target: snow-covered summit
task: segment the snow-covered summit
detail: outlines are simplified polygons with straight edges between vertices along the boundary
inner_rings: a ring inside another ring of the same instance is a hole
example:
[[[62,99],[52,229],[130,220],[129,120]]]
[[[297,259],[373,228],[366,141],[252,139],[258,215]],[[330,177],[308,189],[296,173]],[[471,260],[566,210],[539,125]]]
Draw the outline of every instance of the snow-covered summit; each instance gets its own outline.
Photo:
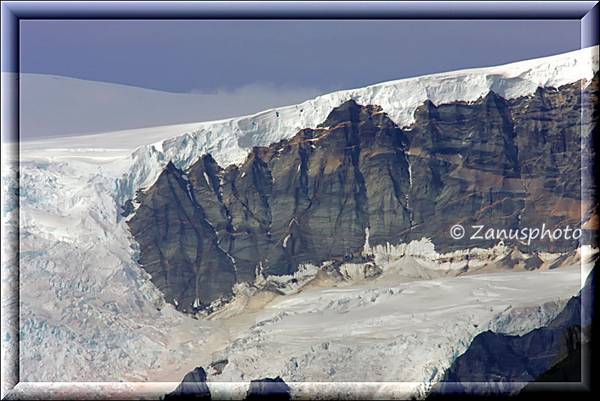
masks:
[[[506,98],[514,98],[531,94],[539,87],[555,87],[581,80],[589,81],[598,69],[598,46],[552,56],[517,62],[499,66],[460,70],[386,82],[361,88],[339,91],[323,95],[296,105],[271,109],[251,115],[215,121],[194,123],[76,137],[60,138],[22,144],[22,157],[64,155],[66,148],[72,150],[76,148],[87,154],[94,154],[99,148],[110,149],[110,154],[103,153],[103,157],[128,156],[130,163],[119,163],[121,172],[126,174],[119,180],[120,200],[130,199],[136,189],[150,185],[156,178],[166,163],[171,159],[179,168],[186,168],[202,154],[208,152],[222,165],[242,162],[251,146],[263,146],[292,136],[301,128],[313,128],[324,120],[330,111],[351,98],[361,104],[378,104],[400,126],[409,126],[413,122],[415,109],[427,100],[437,104],[455,101],[474,101],[492,91]]]
[[[378,104],[399,126],[409,126],[413,121],[413,114],[417,107],[427,100],[437,104],[455,101],[474,101],[492,91],[506,98],[514,98],[531,94],[539,87],[556,87],[581,80],[589,81],[598,69],[598,46],[563,54],[493,67],[471,69],[437,74],[386,82],[362,88],[339,91],[317,97],[296,105],[267,110],[253,115],[211,122],[199,123],[196,127],[187,126],[185,132],[180,135],[138,148],[133,154],[133,167],[127,177],[120,181],[123,199],[131,196],[134,188],[145,187],[155,180],[162,166],[171,159],[179,168],[186,168],[203,153],[210,152],[219,164],[240,163],[252,146],[264,146],[292,136],[301,128],[313,128],[324,120],[330,111],[351,98],[361,104]]]

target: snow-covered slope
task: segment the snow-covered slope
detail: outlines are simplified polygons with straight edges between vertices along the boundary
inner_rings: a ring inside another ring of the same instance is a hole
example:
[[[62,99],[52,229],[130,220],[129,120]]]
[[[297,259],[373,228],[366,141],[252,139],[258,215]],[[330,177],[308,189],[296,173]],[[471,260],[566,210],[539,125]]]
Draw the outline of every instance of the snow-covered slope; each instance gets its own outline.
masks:
[[[223,382],[239,382],[249,378],[282,376],[288,382],[405,382],[406,393],[423,394],[431,383],[439,380],[453,359],[464,352],[476,334],[487,330],[520,335],[547,323],[560,311],[565,301],[579,290],[581,277],[580,265],[547,272],[510,272],[416,281],[405,283],[385,277],[379,279],[329,287],[316,286],[296,294],[277,298],[251,317],[257,322],[232,341],[223,351],[215,352],[210,359],[197,358],[206,367],[209,362],[228,359],[228,363],[219,375],[209,369],[209,380]]]
[[[134,188],[149,186],[156,178],[159,170],[171,159],[179,168],[186,168],[202,154],[209,151],[220,165],[242,162],[251,146],[264,146],[292,136],[301,128],[313,128],[324,120],[331,110],[349,99],[354,99],[360,104],[379,104],[393,121],[402,126],[409,126],[413,121],[414,110],[426,100],[439,104],[454,101],[473,101],[485,95],[491,90],[506,98],[514,98],[531,94],[540,86],[556,87],[579,80],[590,80],[598,69],[598,46],[560,55],[489,68],[480,68],[392,81],[357,89],[340,91],[320,96],[297,105],[269,110],[249,116],[199,124],[194,127],[188,126],[186,132],[179,136],[138,148],[132,155],[132,167],[127,175],[119,181],[119,190],[122,200],[130,198]]]
[[[253,113],[272,107],[294,104],[325,92],[315,88],[278,87],[271,85],[248,85],[232,90],[220,90],[208,92],[175,93],[148,89],[114,83],[90,81],[60,76],[24,73],[14,74],[2,72],[2,78],[7,82],[11,79],[19,79],[20,112],[21,118],[20,122],[21,138],[35,138],[60,135],[71,135],[75,133],[94,133],[133,128],[213,120]]]
[[[379,104],[400,125],[410,125],[415,108],[426,99],[439,103],[457,100],[472,101],[492,90],[508,98],[532,93],[538,85],[557,86],[582,79],[589,80],[597,70],[598,46],[561,55],[496,67],[461,71],[408,79],[324,95],[298,105],[270,110],[250,116],[219,121],[22,143],[20,147],[19,214],[9,197],[4,197],[2,219],[9,229],[20,225],[21,347],[21,380],[49,381],[86,380],[151,380],[159,368],[192,359],[190,348],[199,349],[212,329],[207,321],[182,316],[161,301],[161,296],[137,263],[135,246],[118,208],[139,189],[152,183],[169,160],[181,167],[188,167],[201,153],[210,152],[221,165],[241,161],[252,146],[265,145],[292,135],[299,129],[320,124],[332,108],[351,98],[361,103]],[[8,165],[8,157],[3,157],[3,193],[10,194],[16,186],[16,165]],[[3,349],[11,348],[15,337],[2,336]],[[3,266],[3,286],[16,278],[5,273],[10,266]],[[540,302],[532,293],[531,303]],[[3,306],[11,300],[2,298]]]
[[[316,394],[326,399],[404,399],[424,396],[432,384],[439,380],[454,358],[464,352],[477,334],[486,330],[519,335],[546,324],[558,314],[569,297],[576,294],[584,277],[578,264],[570,267],[547,272],[509,272],[408,282],[388,279],[339,283],[335,286],[312,286],[294,294],[279,297],[259,292],[239,297],[211,320],[200,325],[187,327],[189,337],[204,336],[202,344],[193,344],[193,349],[180,345],[168,352],[184,349],[190,351],[185,358],[181,357],[154,368],[151,377],[157,382],[143,386],[132,383],[93,383],[67,388],[59,383],[42,387],[40,383],[20,383],[17,390],[25,394],[39,394],[42,398],[50,389],[57,394],[79,392],[81,398],[88,398],[99,392],[115,394],[116,398],[131,397],[135,394],[144,394],[149,398],[156,398],[174,389],[185,373],[197,366],[207,368],[210,391],[218,399],[241,399],[246,392],[249,379],[281,375],[290,386],[295,397],[314,399]],[[221,373],[209,366],[218,360],[221,365]],[[133,365],[131,371],[143,370],[138,366]],[[138,352],[138,359],[144,359],[143,352]]]
[[[130,152],[133,147],[140,146],[117,168],[124,174],[118,182],[119,197],[121,201],[131,198],[136,188],[148,186],[154,181],[166,163],[171,160],[180,168],[186,168],[202,154],[208,152],[222,165],[242,162],[251,146],[262,146],[290,137],[303,128],[312,128],[323,121],[331,109],[352,98],[361,104],[378,104],[400,127],[412,124],[414,110],[426,100],[439,104],[454,101],[474,101],[491,90],[508,99],[531,94],[540,86],[556,87],[579,80],[590,80],[598,69],[598,46],[558,55],[513,63],[501,66],[463,70],[392,81],[361,88],[330,93],[296,105],[267,110],[253,115],[216,121],[186,124],[75,137],[60,138],[22,144],[22,157],[44,157],[70,158],[94,154],[96,160],[109,160]]]

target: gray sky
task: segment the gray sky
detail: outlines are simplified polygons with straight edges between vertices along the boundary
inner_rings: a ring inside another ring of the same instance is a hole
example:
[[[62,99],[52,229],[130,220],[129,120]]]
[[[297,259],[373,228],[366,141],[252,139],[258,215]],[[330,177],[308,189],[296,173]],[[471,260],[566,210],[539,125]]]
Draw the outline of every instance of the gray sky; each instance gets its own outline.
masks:
[[[220,118],[260,111],[264,108],[293,103],[331,90],[358,87],[389,80],[457,69],[493,65],[565,52],[579,48],[579,21],[540,21],[440,21],[181,21],[25,20],[20,22],[21,72],[54,75],[129,85],[163,91],[200,94],[191,110],[183,112],[180,104],[165,96],[164,104],[157,100],[150,113],[139,107],[127,110],[122,90],[104,91],[104,101],[99,106],[95,94],[84,91],[99,89],[97,85],[80,85],[80,81],[70,81],[63,91],[60,84],[38,89],[35,84],[21,94],[23,102],[36,101],[35,107],[28,107],[22,121],[22,138],[99,131]],[[73,106],[73,96],[77,97],[78,108],[89,110],[80,119],[68,109]],[[120,104],[120,113],[113,113],[110,104]]]

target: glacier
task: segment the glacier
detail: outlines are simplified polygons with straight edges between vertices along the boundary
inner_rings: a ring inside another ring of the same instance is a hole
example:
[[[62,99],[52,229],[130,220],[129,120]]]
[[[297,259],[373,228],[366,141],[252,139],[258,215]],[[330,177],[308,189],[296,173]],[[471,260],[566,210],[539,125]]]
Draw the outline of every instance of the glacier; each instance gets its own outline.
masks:
[[[3,313],[3,325],[20,325],[20,377],[22,382],[173,382],[172,389],[189,368],[212,358],[200,350],[228,347],[232,362],[222,377],[230,381],[249,380],[248,373],[279,374],[287,381],[320,380],[327,376],[317,368],[346,352],[352,358],[339,360],[336,381],[376,381],[402,378],[419,384],[404,390],[424,395],[426,384],[435,380],[470,338],[488,327],[501,327],[505,330],[527,330],[550,319],[561,303],[577,292],[583,282],[578,266],[553,272],[502,273],[485,279],[444,277],[438,273],[424,278],[423,268],[413,268],[419,260],[426,260],[426,272],[454,269],[436,262],[440,257],[426,243],[407,249],[375,249],[375,255],[409,256],[416,261],[400,260],[400,282],[374,287],[372,282],[352,282],[349,288],[293,292],[274,301],[270,293],[247,294],[222,310],[223,317],[195,319],[178,313],[168,304],[136,262],[137,249],[119,208],[139,190],[151,185],[169,161],[184,170],[202,154],[210,152],[219,164],[239,163],[253,146],[270,144],[323,121],[330,110],[351,98],[362,104],[379,104],[400,127],[412,123],[414,109],[427,99],[436,104],[453,101],[474,101],[492,90],[509,99],[532,94],[538,86],[558,86],[580,80],[590,80],[598,69],[598,46],[563,54],[493,67],[464,70],[387,82],[362,88],[334,92],[294,105],[232,119],[24,142],[20,144],[17,155],[6,152],[2,159],[2,204],[3,238],[19,228],[20,296],[20,320],[12,321]],[[386,326],[400,316],[406,324],[400,329],[394,349],[400,359],[408,343],[413,354],[392,371],[382,372],[372,361],[373,375],[363,375],[369,357],[385,366]],[[448,295],[448,305],[431,304],[426,312],[418,312],[415,302],[411,313],[397,311],[395,305],[407,298],[422,298],[415,290],[421,288]],[[345,334],[353,339],[350,347],[330,339],[323,325],[330,319],[344,320],[350,312],[358,315]],[[2,257],[2,289],[17,283],[10,257]],[[276,350],[300,325],[316,328],[294,339],[284,358]],[[487,303],[518,289],[522,297],[487,308]],[[3,363],[18,338],[2,336]],[[275,349],[258,368],[251,366],[265,348]],[[442,343],[441,351],[428,355],[415,353],[417,344],[426,351]],[[366,347],[360,336],[379,336],[376,347]],[[291,359],[310,361],[305,370],[295,368]],[[255,310],[254,318],[240,318],[235,305],[242,311]],[[215,340],[222,332],[232,336],[230,345]],[[520,283],[536,283],[537,291],[525,291]],[[349,278],[357,278],[356,267],[346,266]],[[436,335],[452,322],[445,340]],[[2,291],[2,306],[15,301]],[[406,269],[414,273],[412,284],[406,284]],[[472,296],[457,300],[461,288]],[[527,308],[546,304],[541,313]],[[477,328],[466,322],[473,319],[479,322]],[[19,208],[14,205],[17,188]]]

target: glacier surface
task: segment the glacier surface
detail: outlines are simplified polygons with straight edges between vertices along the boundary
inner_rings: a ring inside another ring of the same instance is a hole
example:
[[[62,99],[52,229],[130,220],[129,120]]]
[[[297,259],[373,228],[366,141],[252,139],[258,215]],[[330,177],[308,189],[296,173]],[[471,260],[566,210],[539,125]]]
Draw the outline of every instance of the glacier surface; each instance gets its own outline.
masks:
[[[167,304],[136,261],[137,249],[120,214],[120,207],[139,190],[152,184],[169,160],[184,169],[207,151],[222,165],[240,162],[252,146],[265,145],[293,135],[299,128],[316,127],[332,108],[351,98],[362,104],[379,104],[400,127],[410,125],[415,108],[428,98],[435,103],[475,100],[492,90],[507,98],[529,95],[539,86],[558,86],[582,79],[590,80],[598,68],[598,46],[565,54],[496,67],[459,71],[400,80],[324,95],[293,106],[269,110],[254,115],[225,120],[20,143],[17,161],[12,154],[2,154],[3,239],[19,227],[20,296],[19,300],[20,320],[11,320],[3,311],[3,325],[20,325],[20,378],[29,382],[92,382],[178,381],[186,371],[208,357],[203,350],[223,333],[228,333],[231,363],[222,377],[232,381],[259,372],[261,377],[278,372],[287,380],[321,380],[330,375],[338,380],[388,380],[401,377],[422,383],[436,380],[444,366],[477,332],[491,326],[501,307],[527,306],[556,305],[576,293],[581,283],[578,269],[546,273],[508,273],[487,279],[467,278],[447,282],[442,278],[405,285],[372,287],[370,282],[354,287],[296,294],[270,305],[250,326],[232,314],[229,318],[195,319],[180,314]],[[2,289],[17,283],[11,258],[3,256]],[[2,336],[3,360],[15,346],[16,336]],[[342,342],[334,327],[356,313],[342,333],[352,341]],[[439,304],[431,304],[426,312],[416,308],[437,290]],[[392,354],[403,362],[394,367],[384,360]],[[268,361],[257,361],[263,350],[273,349]],[[14,303],[3,290],[2,306]],[[426,352],[440,345],[436,359]],[[549,313],[532,321],[534,325],[548,319]],[[334,372],[321,370],[321,366],[337,366]],[[13,203],[18,188],[19,209]],[[299,326],[304,326],[295,338],[293,334]],[[526,290],[520,286],[521,281],[531,286]],[[331,327],[322,326],[331,318]],[[457,297],[464,290],[469,296]],[[366,340],[374,338],[376,346]]]

